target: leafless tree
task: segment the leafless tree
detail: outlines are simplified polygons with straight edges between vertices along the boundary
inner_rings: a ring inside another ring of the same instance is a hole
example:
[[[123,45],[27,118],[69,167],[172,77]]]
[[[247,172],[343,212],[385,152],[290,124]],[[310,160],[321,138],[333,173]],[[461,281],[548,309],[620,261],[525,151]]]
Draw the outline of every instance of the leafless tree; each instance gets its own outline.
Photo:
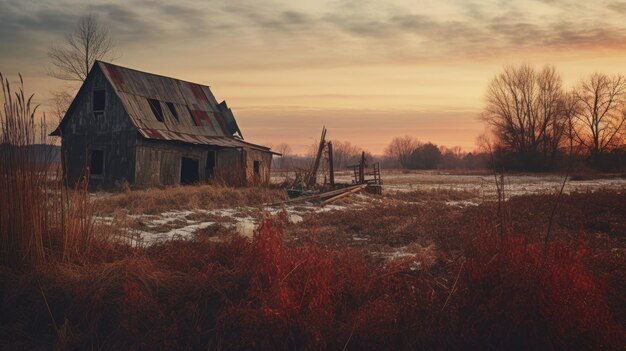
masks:
[[[561,79],[553,66],[546,66],[539,71],[528,65],[522,65],[518,67],[505,67],[504,71],[493,79],[488,87],[486,108],[482,118],[490,125],[498,143],[501,148],[516,155],[522,163],[523,167],[533,168],[550,161],[557,151],[567,125],[567,117],[564,111],[564,96]]]
[[[420,142],[414,138],[408,135],[403,137],[397,137],[392,140],[385,150],[385,154],[390,157],[396,160],[399,166],[406,169],[409,165],[411,155],[415,149],[416,149],[420,146]]]
[[[51,96],[51,101],[52,113],[54,117],[57,124],[60,123],[71,103],[73,98],[66,90],[58,90],[50,92]]]
[[[51,46],[48,50],[48,56],[53,67],[48,73],[53,77],[64,80],[81,82],[85,80],[90,69],[96,60],[107,59],[113,59],[112,54],[114,44],[111,39],[107,28],[101,24],[95,15],[91,14],[81,18],[73,32],[66,34],[65,41],[62,46]]]
[[[626,133],[626,77],[621,75],[611,76],[595,73],[582,81],[576,91],[576,97],[579,104],[579,111],[575,114],[574,137],[581,145],[587,149],[592,158],[617,146],[624,144]]]
[[[357,146],[352,144],[348,141],[332,140],[333,150],[333,161],[335,169],[344,168],[352,164],[355,164],[359,162],[361,154],[361,149]]]
[[[292,150],[292,149],[289,144],[285,143],[281,143],[272,148],[274,149],[274,150],[282,155],[278,160],[277,165],[278,168],[285,168],[287,165],[285,161],[291,156]]]

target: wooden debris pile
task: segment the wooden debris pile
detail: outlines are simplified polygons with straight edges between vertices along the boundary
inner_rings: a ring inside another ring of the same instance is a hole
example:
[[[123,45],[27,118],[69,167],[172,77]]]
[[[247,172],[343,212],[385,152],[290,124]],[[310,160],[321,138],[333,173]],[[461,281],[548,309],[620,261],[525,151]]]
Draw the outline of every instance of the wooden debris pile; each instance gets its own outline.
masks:
[[[368,184],[360,184],[356,185],[350,186],[343,188],[315,194],[297,197],[292,199],[276,203],[268,204],[268,206],[278,206],[298,203],[303,202],[311,202],[318,203],[322,206],[329,204],[338,200],[359,192],[367,188]]]
[[[298,170],[297,169],[295,179],[288,188],[288,196],[293,199],[279,204],[308,201],[317,202],[323,205],[351,195],[362,190],[378,194],[382,193],[382,181],[380,175],[380,168],[378,163],[373,163],[371,170],[368,167],[365,156],[365,152],[362,153],[359,164],[350,166],[353,170],[354,174],[354,178],[351,184],[345,183],[343,184],[335,182],[333,151],[333,146],[332,142],[326,140],[327,129],[323,127],[316,153],[310,168]],[[318,175],[324,175],[323,184],[320,186],[318,182]]]

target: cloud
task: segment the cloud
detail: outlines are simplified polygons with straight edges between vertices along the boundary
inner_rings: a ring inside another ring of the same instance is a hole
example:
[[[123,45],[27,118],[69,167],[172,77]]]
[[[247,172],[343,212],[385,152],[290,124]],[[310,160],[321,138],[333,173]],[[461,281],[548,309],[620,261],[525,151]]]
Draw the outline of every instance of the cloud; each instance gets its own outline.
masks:
[[[607,6],[608,8],[621,14],[626,14],[626,2],[610,2]]]
[[[626,12],[626,3],[613,1],[604,7],[582,4],[566,0],[529,0],[479,2],[470,0],[426,1],[420,7],[397,1],[384,2],[368,1],[327,1],[314,5],[283,0],[231,1],[220,0],[175,2],[156,0],[140,0],[133,2],[118,0],[100,0],[86,6],[77,0],[42,1],[36,4],[15,0],[5,0],[0,3],[0,41],[5,48],[0,53],[0,57],[34,54],[40,58],[48,42],[62,40],[62,35],[72,29],[80,16],[90,12],[97,14],[110,27],[113,37],[125,51],[171,48],[181,51],[200,53],[207,47],[217,47],[219,54],[206,57],[207,61],[224,66],[238,65],[247,67],[316,65],[322,67],[343,66],[355,63],[393,63],[399,60],[437,60],[450,57],[463,58],[487,57],[518,52],[590,48],[622,48],[626,39],[626,26],[621,19],[621,14]]]

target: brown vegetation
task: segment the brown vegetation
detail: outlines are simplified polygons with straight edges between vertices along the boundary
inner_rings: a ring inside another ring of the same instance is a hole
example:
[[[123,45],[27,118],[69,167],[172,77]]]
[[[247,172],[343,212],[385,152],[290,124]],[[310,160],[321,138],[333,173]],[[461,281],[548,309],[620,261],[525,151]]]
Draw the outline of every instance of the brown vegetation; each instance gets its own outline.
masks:
[[[96,214],[101,215],[113,214],[117,210],[123,209],[131,214],[157,214],[174,209],[181,210],[227,208],[245,206],[256,206],[286,199],[286,191],[282,189],[262,187],[253,187],[237,188],[221,185],[204,184],[189,186],[177,186],[162,188],[131,190],[119,193],[98,193],[93,205]]]
[[[625,194],[606,193],[565,195],[555,222],[555,239],[545,246],[542,235],[547,225],[546,211],[554,199],[550,196],[531,196],[511,199],[507,204],[506,235],[500,240],[494,203],[448,211],[443,205],[404,203],[361,210],[317,214],[307,219],[303,226],[288,225],[283,217],[265,221],[251,242],[235,235],[223,243],[174,241],[144,249],[109,249],[86,265],[43,265],[37,270],[18,274],[10,269],[0,269],[2,345],[9,348],[49,347],[117,349],[122,348],[179,349],[198,348],[221,349],[329,349],[466,348],[533,349],[619,349],[624,344],[624,300]],[[352,241],[355,234],[388,246],[405,248],[410,255],[382,257]],[[342,240],[328,240],[341,235]]]
[[[3,109],[0,113],[0,199],[0,256],[3,264],[14,267],[43,263],[52,260],[59,260],[65,262],[85,260],[90,253],[93,242],[93,225],[87,193],[84,184],[73,191],[64,186],[62,174],[49,162],[52,155],[40,155],[30,146],[41,140],[45,140],[45,121],[39,127],[35,121],[35,108],[31,108],[32,97],[26,98],[22,81],[17,92],[12,92],[8,82],[0,73],[0,79],[3,85]]]

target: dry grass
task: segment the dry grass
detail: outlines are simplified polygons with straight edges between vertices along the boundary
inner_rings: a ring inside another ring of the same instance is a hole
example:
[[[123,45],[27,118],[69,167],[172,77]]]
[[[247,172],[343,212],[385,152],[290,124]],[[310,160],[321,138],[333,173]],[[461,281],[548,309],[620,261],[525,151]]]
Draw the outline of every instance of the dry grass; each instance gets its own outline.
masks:
[[[457,201],[477,199],[480,197],[479,191],[458,190],[442,188],[440,189],[431,189],[408,191],[385,193],[384,198],[388,199],[405,201],[408,202],[422,202],[445,201]]]
[[[94,257],[91,265],[51,265],[37,272],[18,273],[0,267],[0,321],[5,326],[0,332],[0,347],[14,348],[183,349],[451,349],[620,349],[624,341],[624,270],[623,243],[625,215],[622,195],[608,193],[564,195],[562,212],[556,218],[555,241],[546,249],[534,233],[544,230],[545,209],[535,204],[554,198],[534,196],[514,199],[508,235],[500,242],[493,225],[496,212],[493,204],[454,209],[454,214],[432,219],[437,211],[445,212],[445,207],[436,206],[429,213],[427,204],[398,203],[388,209],[376,208],[369,212],[336,212],[311,215],[294,240],[295,227],[287,224],[284,216],[265,221],[251,242],[234,235],[224,242],[196,241],[176,241],[137,250],[108,250],[106,256]],[[397,246],[407,255],[381,260],[346,242],[329,242],[329,235],[356,234],[384,242],[385,236],[397,232]],[[581,238],[576,237],[579,230],[599,221],[608,224]],[[395,223],[410,216],[406,223]]]
[[[116,210],[123,209],[132,214],[157,214],[173,210],[213,209],[218,208],[228,208],[244,206],[255,206],[283,200],[287,197],[285,190],[265,187],[252,187],[238,188],[219,185],[195,185],[191,186],[177,186],[160,189],[129,190],[125,192],[112,194],[104,193],[98,194],[94,204],[96,215],[112,215]]]
[[[3,87],[2,104],[4,108],[0,113],[0,194],[0,256],[3,263],[10,266],[36,265],[54,259],[66,262],[83,260],[89,255],[93,240],[93,224],[85,184],[72,191],[65,187],[62,175],[50,162],[51,155],[42,155],[33,151],[32,145],[46,140],[45,121],[39,127],[35,121],[36,108],[31,108],[31,98],[25,98],[23,81],[20,81],[17,92],[11,92],[10,84],[0,75]]]

